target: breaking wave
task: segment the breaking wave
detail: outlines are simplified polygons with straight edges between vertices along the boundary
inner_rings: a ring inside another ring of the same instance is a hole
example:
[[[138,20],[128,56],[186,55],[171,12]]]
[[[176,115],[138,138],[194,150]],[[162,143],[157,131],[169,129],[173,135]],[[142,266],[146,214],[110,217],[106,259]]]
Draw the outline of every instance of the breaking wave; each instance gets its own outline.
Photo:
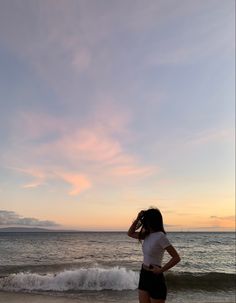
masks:
[[[49,273],[44,275],[35,273],[23,273],[11,274],[8,276],[0,279],[0,290],[18,291],[22,290],[27,291],[35,291],[39,290],[46,291],[69,291],[92,290],[98,291],[103,290],[133,290],[137,288],[138,280],[138,273],[124,268],[115,267],[110,269],[100,268],[89,268],[87,269],[83,268],[75,270],[69,270],[54,274]]]
[[[119,267],[105,268],[96,267],[92,268],[82,268],[74,270],[66,270],[55,274],[51,273],[44,274],[25,272],[12,274],[0,278],[0,290],[11,291],[24,291],[28,292],[35,291],[69,292],[90,291],[113,290],[134,290],[138,288],[139,273],[135,271],[129,270],[123,267]],[[208,291],[233,289],[235,284],[235,274],[215,273],[214,272],[197,274],[191,273],[184,273],[168,272],[166,276],[168,287],[173,289],[200,289]]]

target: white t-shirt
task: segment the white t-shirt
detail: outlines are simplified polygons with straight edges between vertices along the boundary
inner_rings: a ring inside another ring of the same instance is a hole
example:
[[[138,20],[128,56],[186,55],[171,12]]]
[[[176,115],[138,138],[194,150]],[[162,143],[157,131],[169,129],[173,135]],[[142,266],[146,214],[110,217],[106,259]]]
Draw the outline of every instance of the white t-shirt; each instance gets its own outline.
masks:
[[[143,252],[143,263],[148,266],[151,264],[153,264],[161,266],[164,253],[166,247],[170,246],[171,244],[168,239],[164,233],[160,231],[161,232],[155,232],[151,233],[147,236],[145,238],[143,242],[142,248]]]

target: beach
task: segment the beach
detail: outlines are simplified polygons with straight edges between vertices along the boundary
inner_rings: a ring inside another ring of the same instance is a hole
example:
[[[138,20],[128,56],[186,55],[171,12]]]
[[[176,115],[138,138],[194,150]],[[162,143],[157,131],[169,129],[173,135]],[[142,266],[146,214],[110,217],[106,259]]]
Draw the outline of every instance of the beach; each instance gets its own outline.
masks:
[[[81,300],[77,298],[59,297],[50,296],[46,295],[32,294],[12,293],[4,292],[0,292],[0,302],[3,303],[76,303],[74,302],[83,303],[90,303],[94,302],[99,303],[103,303],[103,301],[98,300],[94,301],[90,301],[85,299]],[[235,303],[232,301],[192,301],[192,303],[198,302],[205,303],[216,303],[214,302],[221,303]],[[139,299],[132,301],[132,303],[137,303]],[[124,303],[126,302],[121,300],[120,303]],[[174,302],[172,301],[166,301],[169,302]]]
[[[0,302],[9,303],[55,303],[73,303],[77,301],[78,303],[78,300],[77,299],[73,299],[57,297],[48,296],[44,295],[30,294],[24,294],[20,293],[20,294],[4,292],[0,292]]]

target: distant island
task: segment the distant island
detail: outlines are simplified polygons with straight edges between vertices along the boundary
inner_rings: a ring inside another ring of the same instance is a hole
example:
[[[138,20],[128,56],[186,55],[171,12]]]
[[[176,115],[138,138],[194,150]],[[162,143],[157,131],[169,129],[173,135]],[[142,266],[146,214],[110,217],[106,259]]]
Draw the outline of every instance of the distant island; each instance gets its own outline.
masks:
[[[89,232],[96,233],[103,232],[112,233],[116,232],[121,233],[127,232],[123,230],[65,230],[67,229],[61,230],[51,229],[32,227],[7,227],[5,228],[0,228],[0,233],[27,233],[27,232],[31,233],[35,232],[36,233],[78,233],[82,232],[84,233]],[[233,231],[218,231],[196,230],[194,231],[188,230],[186,231],[170,231],[168,232],[175,233],[196,233],[194,232],[202,233],[217,232],[215,233],[224,232],[235,232]]]
[[[79,232],[75,230],[63,230],[47,229],[43,228],[29,227],[9,227],[5,228],[0,228],[0,232]]]
[[[5,228],[0,228],[0,233],[15,233],[19,232],[23,233],[27,232],[31,233],[35,232],[36,233],[38,232],[43,233],[41,232],[49,233],[47,232],[54,233],[75,233],[84,232],[82,233],[91,232],[127,232],[125,231],[104,231],[85,230],[65,230],[67,229],[62,230],[50,229],[34,227],[7,227]]]

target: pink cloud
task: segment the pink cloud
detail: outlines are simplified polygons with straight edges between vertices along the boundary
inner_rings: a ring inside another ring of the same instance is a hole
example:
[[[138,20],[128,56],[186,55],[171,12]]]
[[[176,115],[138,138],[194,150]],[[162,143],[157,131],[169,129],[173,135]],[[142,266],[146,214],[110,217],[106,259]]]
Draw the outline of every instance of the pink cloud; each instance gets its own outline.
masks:
[[[45,172],[43,170],[36,168],[25,168],[11,167],[11,169],[13,169],[23,173],[26,174],[30,175],[38,179],[44,179],[45,177]]]
[[[83,166],[85,170],[90,169],[90,173],[93,174],[93,167],[96,166],[101,168],[101,175],[120,176],[131,176],[129,177],[137,176],[144,177],[154,173],[155,168],[144,165],[140,165],[135,156],[124,151],[120,142],[108,135],[96,129],[82,129],[73,134],[67,135],[58,139],[58,140],[43,147],[46,154],[60,154],[62,158]],[[85,168],[84,162],[88,167]]]
[[[72,173],[64,172],[57,172],[56,175],[60,177],[63,180],[71,185],[72,185],[72,189],[70,190],[68,194],[73,196],[76,195],[80,194],[82,191],[86,190],[91,187],[91,183],[86,176]]]
[[[65,120],[46,114],[45,114],[38,112],[37,113],[33,112],[19,112],[18,116],[18,120],[11,121],[14,127],[13,128],[13,132],[17,134],[18,130],[25,129],[23,130],[25,131],[20,133],[21,139],[31,140],[32,139],[37,139],[41,137],[42,136],[50,134],[55,133],[61,134],[66,131],[66,126],[67,124]]]
[[[82,191],[93,187],[90,181],[91,177],[96,183],[98,170],[99,172],[99,179],[110,179],[126,176],[131,179],[137,177],[145,177],[153,173],[155,169],[145,165],[140,164],[136,156],[125,150],[123,142],[135,139],[130,134],[126,128],[129,122],[129,114],[124,111],[119,110],[112,105],[105,107],[105,104],[109,104],[108,98],[104,103],[104,110],[98,110],[91,114],[83,124],[79,125],[65,117],[53,117],[39,113],[37,114],[29,112],[21,113],[20,120],[15,125],[22,124],[24,131],[23,139],[19,134],[17,137],[17,147],[22,146],[17,154],[16,166],[27,167],[16,170],[33,177],[33,181],[23,185],[24,189],[35,188],[53,179],[60,179],[67,183],[71,184],[72,188],[69,194],[74,195],[78,194]],[[17,127],[16,132],[19,132],[21,128]],[[43,160],[40,165],[39,159]],[[73,173],[77,171],[80,173]]]
[[[138,165],[135,156],[125,151],[123,147],[123,140],[131,140],[130,135],[126,129],[130,119],[130,114],[114,105],[107,95],[104,99],[103,105],[88,117],[85,125],[79,126],[66,118],[62,118],[52,117],[48,115],[31,113],[32,112],[21,113],[19,121],[25,130],[24,135],[29,142],[28,148],[33,157],[43,157],[50,158],[50,156],[55,155],[66,161],[80,163],[84,161],[108,166],[113,165],[117,168],[117,175],[119,170],[117,166],[121,166],[120,171],[125,167],[129,167],[138,166],[140,170],[144,169]],[[42,142],[36,145],[30,143],[37,139],[56,133],[55,137],[49,141]]]
[[[35,188],[40,186],[43,184],[40,182],[32,182],[34,183],[29,183],[22,186],[22,188]]]
[[[129,166],[119,166],[115,168],[112,171],[113,174],[119,176],[147,176],[153,173],[153,168],[149,167],[130,166]]]
[[[50,144],[49,149],[54,149],[59,151],[63,153],[67,157],[80,160],[85,160],[95,162],[102,162],[111,163],[115,161],[123,152],[121,146],[119,142],[115,140],[97,132],[94,130],[85,129],[77,131],[73,134],[68,134],[62,137],[54,143]]]
[[[91,183],[87,177],[82,174],[79,174],[60,170],[60,169],[55,168],[51,168],[47,170],[46,169],[30,168],[13,168],[13,169],[37,179],[29,183],[22,185],[22,188],[27,189],[35,188],[41,186],[41,185],[47,183],[45,182],[52,179],[55,180],[62,180],[72,186],[72,189],[67,193],[70,195],[77,195],[81,193],[83,191],[91,187]]]
[[[31,188],[35,188],[40,186],[45,183],[46,179],[47,178],[45,173],[42,169],[34,168],[23,168],[11,167],[11,169],[18,171],[22,173],[30,176],[34,178],[34,181],[31,182],[26,184],[22,185],[22,188],[26,188],[24,189]]]

